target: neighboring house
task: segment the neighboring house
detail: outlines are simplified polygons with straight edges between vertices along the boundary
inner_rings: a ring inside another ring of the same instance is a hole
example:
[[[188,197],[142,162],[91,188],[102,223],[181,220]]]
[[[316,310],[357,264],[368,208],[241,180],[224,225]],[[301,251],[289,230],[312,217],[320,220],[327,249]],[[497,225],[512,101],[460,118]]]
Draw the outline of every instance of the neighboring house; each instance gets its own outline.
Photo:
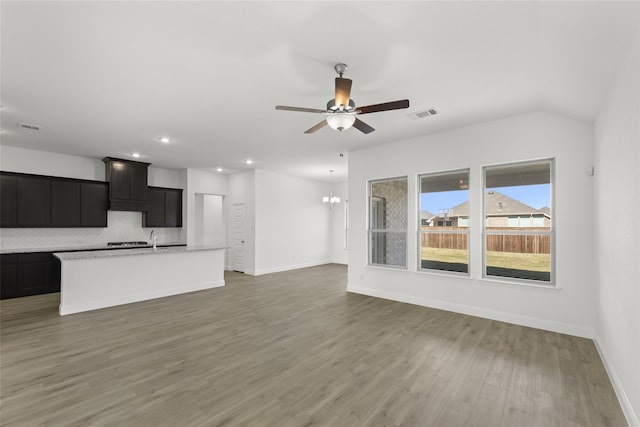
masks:
[[[436,217],[437,216],[428,211],[424,210],[420,212],[421,224],[423,226],[432,226],[433,221]]]
[[[550,208],[536,209],[498,192],[490,191],[485,194],[487,222],[487,227],[496,227],[500,228],[515,227],[550,227]],[[469,202],[466,201],[431,219],[428,226],[438,226],[469,227]],[[422,224],[426,225],[423,219]]]

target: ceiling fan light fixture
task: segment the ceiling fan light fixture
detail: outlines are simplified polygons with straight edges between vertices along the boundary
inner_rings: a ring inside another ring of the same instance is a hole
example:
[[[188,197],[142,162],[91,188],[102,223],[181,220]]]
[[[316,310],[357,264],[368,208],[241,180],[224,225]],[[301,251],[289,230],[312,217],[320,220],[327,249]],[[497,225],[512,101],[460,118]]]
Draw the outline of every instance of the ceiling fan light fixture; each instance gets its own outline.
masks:
[[[329,126],[335,130],[342,131],[350,128],[354,123],[356,119],[355,115],[347,113],[336,112],[328,116],[326,120]]]

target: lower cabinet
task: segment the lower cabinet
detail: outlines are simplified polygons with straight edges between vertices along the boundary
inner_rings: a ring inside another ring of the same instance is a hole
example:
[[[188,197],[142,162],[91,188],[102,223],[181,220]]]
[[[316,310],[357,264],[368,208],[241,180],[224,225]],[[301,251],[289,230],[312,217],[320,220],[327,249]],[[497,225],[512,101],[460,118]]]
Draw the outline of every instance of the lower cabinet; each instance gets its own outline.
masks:
[[[18,273],[17,260],[18,256],[15,254],[10,254],[6,255],[0,255],[0,299],[11,298],[18,296]]]
[[[4,254],[0,256],[1,279],[0,286],[0,299],[4,299],[56,292],[60,291],[60,263],[50,252],[38,252],[36,253]]]

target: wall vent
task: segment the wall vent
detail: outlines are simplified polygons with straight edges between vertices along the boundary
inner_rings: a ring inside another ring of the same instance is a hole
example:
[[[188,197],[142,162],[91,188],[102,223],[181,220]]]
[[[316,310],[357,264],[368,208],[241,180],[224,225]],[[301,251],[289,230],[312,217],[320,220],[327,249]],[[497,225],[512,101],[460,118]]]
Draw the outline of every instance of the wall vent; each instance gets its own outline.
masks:
[[[31,130],[36,130],[36,131],[40,130],[40,128],[39,126],[23,123],[18,123],[18,127]]]
[[[434,108],[430,108],[423,110],[409,114],[406,115],[411,119],[419,119],[435,115],[437,114],[437,110]]]

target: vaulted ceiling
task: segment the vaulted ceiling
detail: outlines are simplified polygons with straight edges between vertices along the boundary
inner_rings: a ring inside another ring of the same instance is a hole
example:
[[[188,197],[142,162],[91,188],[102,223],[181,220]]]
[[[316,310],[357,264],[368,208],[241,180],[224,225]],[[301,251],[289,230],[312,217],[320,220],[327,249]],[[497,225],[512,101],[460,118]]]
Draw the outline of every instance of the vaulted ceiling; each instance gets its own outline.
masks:
[[[547,110],[592,123],[621,62],[640,26],[639,2],[477,2],[322,1],[318,2],[123,2],[42,2],[2,1],[1,6],[1,144],[97,158],[105,156],[128,157],[136,150],[143,156],[139,159],[162,167],[233,171],[253,167],[316,179],[328,179],[328,169],[336,169],[336,177],[346,176],[349,151],[530,111]],[[411,108],[360,117],[377,130],[367,136],[352,128],[341,133],[327,127],[310,136],[302,133],[322,119],[321,115],[274,110],[276,104],[322,109],[333,96],[334,64],[344,61],[349,67],[345,77],[353,79],[352,97],[358,106],[408,98]],[[438,115],[413,120],[407,115],[432,107]],[[17,127],[18,122],[40,126],[38,131]],[[167,135],[173,142],[162,145],[156,138]],[[255,161],[250,167],[243,163],[248,157]]]

